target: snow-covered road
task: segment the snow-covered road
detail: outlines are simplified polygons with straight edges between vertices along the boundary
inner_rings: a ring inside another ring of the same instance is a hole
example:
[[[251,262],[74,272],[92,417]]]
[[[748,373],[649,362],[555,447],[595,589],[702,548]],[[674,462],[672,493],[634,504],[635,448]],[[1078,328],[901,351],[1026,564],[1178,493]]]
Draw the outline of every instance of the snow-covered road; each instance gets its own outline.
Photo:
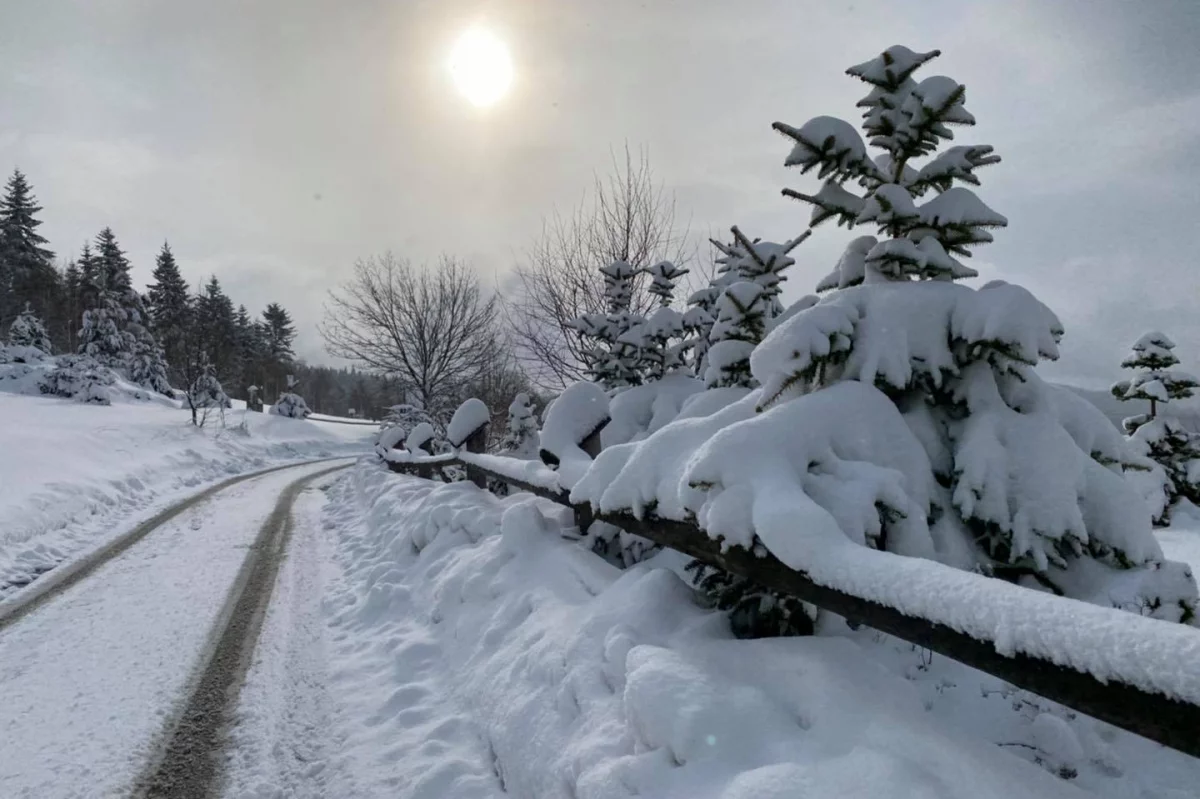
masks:
[[[0,797],[92,797],[124,795],[154,759],[175,716],[184,705],[230,605],[230,589],[261,527],[275,507],[282,489],[299,478],[326,470],[333,464],[327,461],[274,472],[231,487],[177,516],[86,578],[0,633]]]

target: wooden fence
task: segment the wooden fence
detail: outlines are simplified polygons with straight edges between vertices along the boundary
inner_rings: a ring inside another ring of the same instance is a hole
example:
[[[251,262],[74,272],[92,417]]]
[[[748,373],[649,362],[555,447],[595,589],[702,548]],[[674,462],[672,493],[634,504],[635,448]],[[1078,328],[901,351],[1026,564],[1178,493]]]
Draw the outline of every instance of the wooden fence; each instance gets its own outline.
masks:
[[[477,456],[442,455],[422,457],[386,462],[391,471],[430,479],[440,477],[443,467],[459,466],[475,484],[486,488],[490,479],[572,508],[581,529],[598,519],[780,592],[786,593],[857,623],[863,624],[960,662],[1063,705],[1195,757],[1200,757],[1200,707],[1114,678],[1102,680],[1084,670],[1017,652],[1009,655],[997,650],[997,642],[975,638],[932,620],[907,615],[887,605],[815,583],[803,573],[790,568],[770,554],[760,556],[737,546],[724,549],[695,524],[651,517],[640,519],[628,513],[593,513],[591,506],[571,504],[568,491],[548,489],[483,466]],[[1179,661],[1179,669],[1200,669],[1200,663]],[[465,442],[476,453],[480,438]],[[1077,602],[1066,598],[1054,598],[1062,602]]]

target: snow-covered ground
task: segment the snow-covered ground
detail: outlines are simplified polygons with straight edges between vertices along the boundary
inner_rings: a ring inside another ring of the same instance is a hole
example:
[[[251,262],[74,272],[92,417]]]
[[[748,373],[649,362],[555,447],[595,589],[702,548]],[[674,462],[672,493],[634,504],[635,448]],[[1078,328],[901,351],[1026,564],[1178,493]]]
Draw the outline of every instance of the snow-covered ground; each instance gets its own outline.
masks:
[[[157,402],[117,401],[111,406],[82,404],[60,399],[0,392],[0,555],[0,599],[65,560],[96,547],[165,506],[225,477],[275,464],[364,451],[371,441],[371,428],[291,419],[234,409],[226,412],[226,427],[212,420],[201,430],[191,426],[189,413],[162,397]]]
[[[733,639],[722,616],[699,607],[693,591],[677,576],[681,557],[671,552],[622,572],[559,534],[568,521],[558,507],[523,495],[500,500],[467,484],[441,486],[393,475],[366,460],[332,487],[323,527],[335,566],[323,577],[326,621],[321,656],[328,694],[319,704],[332,732],[317,769],[325,795],[441,797],[666,797],[919,796],[1182,797],[1200,794],[1200,762],[1004,685],[1001,681],[865,628],[852,632],[836,619],[826,619],[816,637],[747,641]],[[244,769],[239,796],[293,795],[277,769]]]
[[[301,477],[330,468],[324,463],[280,471],[238,484],[181,514],[48,604],[4,631],[0,644],[0,796],[15,799],[129,796],[131,783],[144,771],[187,696],[187,684],[197,669],[248,549],[276,504],[283,487]]]

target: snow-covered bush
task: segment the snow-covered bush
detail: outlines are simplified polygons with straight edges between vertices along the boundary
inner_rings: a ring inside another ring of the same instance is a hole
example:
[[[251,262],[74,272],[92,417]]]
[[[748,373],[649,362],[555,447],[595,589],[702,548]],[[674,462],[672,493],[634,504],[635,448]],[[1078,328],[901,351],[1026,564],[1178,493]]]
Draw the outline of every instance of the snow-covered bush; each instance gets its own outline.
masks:
[[[13,364],[33,364],[45,362],[50,358],[42,349],[33,346],[10,344],[0,344],[0,365]]]
[[[8,346],[15,348],[33,348],[45,355],[52,355],[53,347],[49,336],[42,321],[33,311],[29,303],[26,303],[24,310],[15,318],[10,326],[8,336]]]
[[[505,434],[500,445],[501,452],[506,456],[528,460],[536,459],[539,448],[539,437],[538,424],[532,399],[527,393],[521,392],[516,395],[509,407]]]
[[[1194,616],[1197,588],[1186,566],[1165,562],[1140,499],[1122,471],[1138,457],[1126,449],[1095,450],[1105,423],[1100,415],[1077,413],[1033,369],[1042,358],[1055,358],[1063,326],[1052,312],[1024,289],[995,280],[975,290],[952,281],[976,273],[958,260],[1006,221],[960,183],[978,185],[977,168],[999,162],[988,145],[957,146],[937,153],[953,125],[972,125],[963,87],[947,77],[914,80],[916,69],[938,55],[895,47],[848,71],[872,87],[861,103],[870,144],[882,151],[873,159],[852,124],[821,116],[799,127],[774,125],[795,143],[787,162],[826,181],[816,194],[788,193],[813,205],[813,224],[832,218],[848,226],[875,225],[879,236],[856,238],[820,288],[833,292],[818,302],[806,301],[789,310],[750,356],[751,375],[761,386],[730,405],[707,407],[708,416],[686,413],[640,442],[606,448],[575,484],[572,497],[607,510],[651,511],[666,518],[695,518],[710,535],[744,547],[764,546],[787,564],[803,569],[807,550],[835,534],[865,547],[943,562],[1074,597],[1177,621]]]
[[[117,378],[113,371],[103,366],[89,355],[65,355],[57,358],[53,369],[44,374],[39,383],[39,389],[44,394],[73,399],[80,402],[107,405],[111,404],[113,392],[112,388]]]
[[[1117,382],[1111,389],[1113,395],[1122,400],[1149,400],[1150,414],[1138,414],[1125,419],[1124,426],[1137,450],[1155,462],[1157,466],[1145,482],[1153,483],[1148,493],[1154,522],[1162,526],[1170,522],[1171,507],[1181,499],[1200,504],[1200,440],[1174,419],[1159,417],[1157,405],[1191,397],[1200,383],[1193,375],[1170,368],[1180,363],[1173,351],[1175,343],[1161,332],[1153,331],[1142,336],[1132,347],[1133,353],[1122,361],[1121,367],[1137,371],[1133,378]]]
[[[270,413],[289,418],[306,419],[312,412],[307,405],[305,400],[298,394],[291,392],[286,392],[281,394],[272,408]]]

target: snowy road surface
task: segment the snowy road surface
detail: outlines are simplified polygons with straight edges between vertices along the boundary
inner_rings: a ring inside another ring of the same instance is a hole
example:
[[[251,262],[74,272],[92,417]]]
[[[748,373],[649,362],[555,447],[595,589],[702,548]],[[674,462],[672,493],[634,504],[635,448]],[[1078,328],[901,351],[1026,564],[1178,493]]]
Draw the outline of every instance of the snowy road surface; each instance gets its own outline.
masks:
[[[0,633],[0,797],[95,797],[124,795],[154,757],[170,724],[188,697],[190,685],[210,647],[232,586],[250,546],[286,486],[301,477],[329,469],[329,461],[287,469],[237,484],[175,517],[126,552]]]

